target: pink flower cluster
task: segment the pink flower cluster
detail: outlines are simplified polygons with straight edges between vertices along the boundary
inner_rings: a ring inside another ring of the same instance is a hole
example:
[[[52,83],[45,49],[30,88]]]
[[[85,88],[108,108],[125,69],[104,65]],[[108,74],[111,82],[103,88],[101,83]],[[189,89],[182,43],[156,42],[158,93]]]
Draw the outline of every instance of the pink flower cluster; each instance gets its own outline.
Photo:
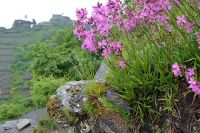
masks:
[[[182,74],[180,66],[176,63],[175,62],[172,66],[172,71],[174,75],[174,76],[178,77],[178,76],[182,77]]]
[[[119,53],[116,55],[119,55],[121,49],[121,45],[116,51],[109,47],[113,47],[113,43],[109,38],[111,31],[113,27],[118,27],[121,31],[125,31],[130,32],[132,31],[138,26],[145,22],[155,22],[157,23],[158,21],[167,23],[168,17],[165,12],[166,12],[171,9],[171,5],[165,0],[137,0],[136,2],[138,7],[137,10],[133,10],[130,6],[123,6],[122,2],[119,0],[108,0],[108,1],[105,5],[98,3],[97,6],[93,7],[92,17],[87,17],[88,13],[86,9],[83,9],[77,10],[76,14],[78,19],[75,24],[76,28],[75,28],[74,32],[77,36],[79,39],[83,39],[83,48],[87,49],[91,52],[102,52],[107,54],[102,54],[103,56],[106,55],[106,57],[112,53]],[[117,46],[121,43],[117,42]]]
[[[127,33],[133,32],[135,28],[143,26],[148,23],[155,23],[159,22],[167,25],[169,29],[170,25],[167,23],[168,17],[166,14],[171,8],[170,3],[166,0],[137,0],[136,3],[137,8],[135,10],[130,6],[125,5],[119,0],[109,0],[105,5],[98,3],[93,9],[92,15],[88,18],[88,13],[86,9],[81,9],[76,11],[77,19],[75,23],[75,28],[74,33],[78,38],[83,40],[82,48],[87,50],[93,52],[100,54],[105,58],[111,55],[120,56],[122,55],[122,43],[112,39],[112,32],[113,27],[118,28],[122,32],[129,32]]]
[[[180,30],[181,29],[184,27],[188,33],[190,33],[194,30],[193,29],[194,24],[193,24],[187,20],[185,16],[183,15],[181,16],[177,16],[177,22],[176,20],[178,27],[179,25]]]
[[[182,77],[182,73],[186,74],[185,75],[186,81],[188,82],[189,86],[195,94],[200,95],[200,82],[196,81],[194,78],[195,74],[196,74],[195,70],[191,68],[187,68],[184,66],[180,66],[176,63],[175,62],[172,66],[172,70],[173,74],[177,77],[179,76]]]
[[[120,18],[119,12],[121,9],[121,4],[120,0],[109,0],[107,4],[104,6],[98,2],[97,6],[93,7],[92,17],[87,17],[87,13],[86,9],[81,9],[76,12],[78,20],[75,24],[76,27],[74,31],[78,38],[83,40],[82,48],[85,49],[89,50],[91,52],[99,53],[106,58],[107,57],[111,55],[113,53],[118,56],[121,55],[122,48],[122,44],[121,43],[116,41],[112,41],[109,37],[113,23],[119,23],[118,20],[122,20]]]
[[[164,0],[138,0],[136,3],[140,6],[142,7],[140,11],[139,10],[139,15],[140,19],[145,19],[147,21],[152,21],[156,22],[160,21],[161,22],[165,22],[169,19],[167,15],[166,16],[166,12],[168,12],[172,7],[168,1]]]

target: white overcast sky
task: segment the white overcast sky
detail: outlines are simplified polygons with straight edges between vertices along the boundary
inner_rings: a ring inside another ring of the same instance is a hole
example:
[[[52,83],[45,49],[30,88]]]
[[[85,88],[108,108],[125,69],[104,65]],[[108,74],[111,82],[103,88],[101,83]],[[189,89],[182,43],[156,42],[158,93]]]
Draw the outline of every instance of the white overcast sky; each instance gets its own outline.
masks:
[[[72,19],[76,19],[76,9],[85,8],[87,8],[91,13],[92,6],[95,6],[97,2],[101,2],[104,3],[108,0],[0,0],[0,27],[3,27],[10,28],[15,19],[25,19],[25,15],[27,15],[27,19],[29,20],[36,19],[36,22],[48,21],[51,18],[52,14],[62,14],[66,16],[68,16]]]

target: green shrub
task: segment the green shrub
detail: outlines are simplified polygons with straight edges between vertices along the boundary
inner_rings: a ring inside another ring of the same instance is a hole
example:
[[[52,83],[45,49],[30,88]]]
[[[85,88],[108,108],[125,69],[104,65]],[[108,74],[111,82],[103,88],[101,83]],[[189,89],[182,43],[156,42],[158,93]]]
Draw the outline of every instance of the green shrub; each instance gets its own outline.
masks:
[[[98,68],[101,59],[100,59],[95,55],[90,55],[90,54],[86,52],[81,50],[80,46],[81,42],[76,39],[71,29],[67,30],[59,30],[52,39],[48,42],[38,42],[30,46],[28,52],[27,51],[28,56],[31,60],[31,62],[29,66],[29,70],[34,74],[46,76],[62,77],[67,75],[71,80],[89,79],[93,79],[95,73]]]
[[[30,82],[31,88],[31,96],[33,100],[34,105],[38,107],[45,107],[51,95],[53,95],[58,88],[63,84],[68,81],[67,80],[66,78],[55,78],[51,76],[50,77],[38,76],[33,76],[33,78]]]

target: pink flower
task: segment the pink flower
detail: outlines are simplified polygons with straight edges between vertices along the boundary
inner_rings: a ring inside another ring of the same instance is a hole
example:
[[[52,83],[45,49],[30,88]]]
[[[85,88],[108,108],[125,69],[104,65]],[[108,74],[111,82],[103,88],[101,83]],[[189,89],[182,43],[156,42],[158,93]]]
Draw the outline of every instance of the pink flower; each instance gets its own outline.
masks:
[[[102,42],[98,42],[98,48],[101,48],[99,49],[104,48],[105,48],[107,44],[107,41],[105,40],[100,41]]]
[[[85,20],[86,20],[88,13],[85,7],[85,9],[82,8],[82,9],[76,11],[76,15],[78,19],[78,21],[83,22]]]
[[[105,48],[102,53],[102,56],[105,58],[109,57],[112,52],[113,51],[111,51],[107,48]]]
[[[190,22],[186,22],[185,27],[186,31],[189,33],[191,33],[193,30],[193,26],[195,25]]]
[[[96,38],[95,34],[91,31],[92,32],[85,32],[85,37],[83,41],[82,48],[85,49],[89,50],[91,52],[97,52],[96,43]]]
[[[172,66],[172,71],[173,73],[176,77],[179,76],[181,77],[182,75],[180,67],[177,63],[174,63]]]
[[[181,28],[183,25],[184,27],[184,25],[187,21],[184,15],[180,16],[178,16],[177,19],[177,21],[176,21],[179,27]]]
[[[194,69],[190,68],[188,69],[187,69],[185,74],[186,80],[190,80],[192,78],[194,78],[192,77],[196,74]]]
[[[122,44],[119,42],[112,42],[109,47],[108,49],[113,52],[116,54],[114,55],[121,55],[122,48]]]
[[[83,37],[84,37],[84,29],[81,27],[77,27],[74,29],[74,33],[79,39]]]
[[[189,89],[190,87],[194,93],[198,95],[200,95],[200,83],[196,81],[195,81],[192,77],[189,82],[188,80],[189,85]]]
[[[166,30],[170,32],[172,31],[172,27],[168,22],[166,25],[165,23]]]
[[[133,18],[131,19],[124,20],[124,28],[126,31],[130,31],[135,28],[137,23],[136,19]]]
[[[111,26],[108,22],[104,21],[103,23],[103,21],[99,23],[98,22],[97,29],[100,33],[101,36],[106,35],[104,36],[108,36],[109,32],[110,32]]]
[[[119,61],[119,67],[123,69],[124,67],[125,69],[126,63],[125,61]]]
[[[167,21],[170,18],[166,15],[166,11],[167,13],[171,8],[172,7],[169,2],[168,2],[165,0],[145,0],[144,3],[145,3],[144,6],[141,7],[138,12],[139,16],[140,19],[144,21],[155,22],[157,23],[158,21],[162,22],[162,23]]]
[[[165,0],[161,0],[160,3],[161,7],[166,11],[171,9],[172,7],[169,2]]]

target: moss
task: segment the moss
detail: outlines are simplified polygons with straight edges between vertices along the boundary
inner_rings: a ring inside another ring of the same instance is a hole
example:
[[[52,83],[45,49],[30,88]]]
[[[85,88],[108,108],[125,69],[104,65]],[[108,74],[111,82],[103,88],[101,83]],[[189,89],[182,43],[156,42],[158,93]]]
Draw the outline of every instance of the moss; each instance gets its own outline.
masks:
[[[58,118],[59,119],[61,117],[62,113],[60,109],[60,101],[57,97],[53,97],[55,98],[50,99],[47,104],[47,110],[48,114],[52,117]]]

